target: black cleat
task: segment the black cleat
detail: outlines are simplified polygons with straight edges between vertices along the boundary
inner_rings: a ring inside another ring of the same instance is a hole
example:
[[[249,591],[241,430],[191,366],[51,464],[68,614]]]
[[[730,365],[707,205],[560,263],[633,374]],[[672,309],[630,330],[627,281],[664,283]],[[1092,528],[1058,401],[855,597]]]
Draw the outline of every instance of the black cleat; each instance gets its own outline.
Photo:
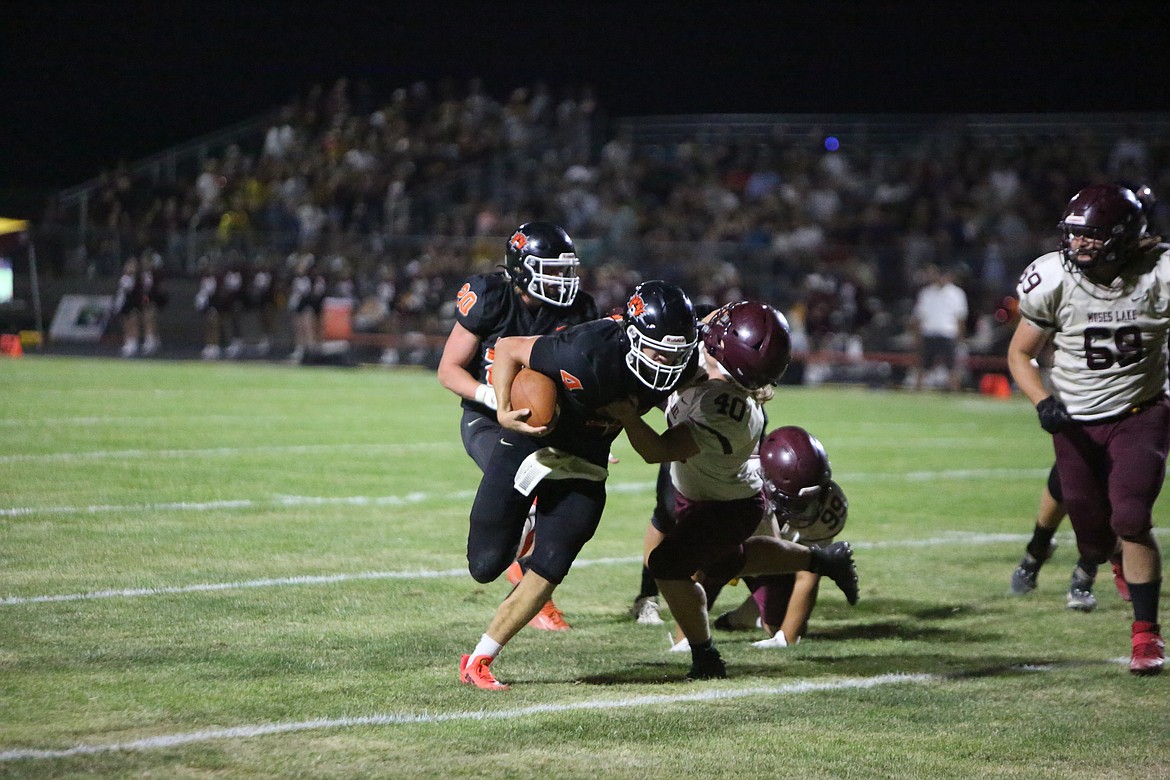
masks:
[[[1088,572],[1079,565],[1074,568],[1071,578],[1066,604],[1068,609],[1083,612],[1092,612],[1097,606],[1097,600],[1092,591],[1097,571]]]
[[[1049,546],[1046,554],[1039,559],[1027,551],[1017,567],[1013,572],[1011,579],[1011,594],[1016,595],[1024,595],[1036,589],[1038,573],[1043,564],[1051,558],[1056,547],[1055,540]]]
[[[725,665],[717,649],[712,647],[699,651],[692,649],[692,666],[685,678],[689,680],[724,679],[728,677]]]
[[[857,604],[859,597],[859,588],[857,571],[853,560],[851,545],[847,542],[835,542],[822,549],[815,546],[810,548],[813,552],[814,572],[830,578],[846,596],[847,601],[851,606]]]

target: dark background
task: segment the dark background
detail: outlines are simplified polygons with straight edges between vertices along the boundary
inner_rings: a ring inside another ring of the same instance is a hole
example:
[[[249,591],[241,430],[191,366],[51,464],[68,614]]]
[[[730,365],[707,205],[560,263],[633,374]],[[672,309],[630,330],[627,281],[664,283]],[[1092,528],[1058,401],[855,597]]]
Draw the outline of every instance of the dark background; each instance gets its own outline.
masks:
[[[739,2],[701,3],[648,1],[548,3],[418,1],[338,2],[239,0],[233,2],[83,1],[12,3],[0,24],[0,215],[32,216],[47,193],[79,183],[122,160],[131,160],[273,109],[317,81],[327,85],[340,76],[368,80],[382,92],[420,80],[484,78],[488,92],[501,99],[511,87],[544,81],[554,88],[590,82],[610,116],[676,113],[925,113],[1170,111],[1170,2],[1021,2]]]

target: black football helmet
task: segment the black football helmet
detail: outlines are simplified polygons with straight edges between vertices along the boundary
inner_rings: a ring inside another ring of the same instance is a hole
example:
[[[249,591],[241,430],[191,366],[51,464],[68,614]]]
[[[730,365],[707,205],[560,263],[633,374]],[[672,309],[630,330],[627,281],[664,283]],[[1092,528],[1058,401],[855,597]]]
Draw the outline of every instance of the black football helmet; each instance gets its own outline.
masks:
[[[640,283],[627,300],[623,320],[630,345],[626,358],[626,365],[644,385],[656,390],[670,390],[678,383],[697,345],[697,325],[692,304],[685,292],[677,286],[661,280],[653,280]]]
[[[788,367],[791,357],[791,341],[789,325],[783,315],[771,306],[753,301],[741,301],[721,307],[702,328],[702,339],[708,355],[717,361],[735,382],[750,390],[777,383]]]
[[[804,511],[811,505],[819,500],[823,490],[828,486],[832,476],[831,466],[824,448],[817,438],[799,426],[784,426],[774,430],[762,440],[759,451],[765,494],[777,515],[787,520],[790,525],[799,528],[802,517],[808,522],[816,521],[816,514]]]
[[[509,238],[506,246],[504,266],[507,274],[516,285],[537,299],[558,307],[566,307],[572,304],[577,294],[580,282],[577,273],[579,263],[572,239],[560,226],[547,222],[536,221],[520,225]]]
[[[1109,184],[1096,184],[1083,189],[1071,199],[1058,226],[1061,232],[1060,250],[1066,265],[1077,270],[1088,270],[1108,264],[1123,263],[1133,256],[1146,233],[1147,221],[1142,204],[1131,190],[1119,185]],[[1102,245],[1094,249],[1072,250],[1072,240],[1075,236],[1102,241]],[[1088,259],[1077,259],[1086,254]]]

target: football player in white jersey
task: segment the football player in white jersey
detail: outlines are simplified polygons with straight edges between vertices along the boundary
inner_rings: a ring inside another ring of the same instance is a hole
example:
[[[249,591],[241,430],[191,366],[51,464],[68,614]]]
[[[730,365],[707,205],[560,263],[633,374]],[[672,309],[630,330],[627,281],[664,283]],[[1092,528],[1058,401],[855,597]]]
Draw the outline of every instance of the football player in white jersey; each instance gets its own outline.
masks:
[[[831,465],[824,448],[818,439],[799,426],[783,426],[772,431],[762,441],[759,450],[759,461],[770,515],[757,533],[779,534],[780,538],[808,546],[830,544],[843,531],[848,515],[848,501],[841,487],[832,477]],[[743,578],[752,594],[735,610],[721,614],[714,622],[715,628],[723,630],[763,629],[769,638],[752,643],[756,648],[782,648],[797,644],[806,632],[819,590],[820,575],[806,571]],[[703,583],[710,607],[718,596],[722,584],[707,578]]]
[[[1152,532],[1152,508],[1162,486],[1170,440],[1170,402],[1167,398],[1167,334],[1170,329],[1170,250],[1147,234],[1144,211],[1133,191],[1117,185],[1099,184],[1083,189],[1070,200],[1059,226],[1062,234],[1060,249],[1041,256],[1025,269],[1018,286],[1021,318],[1008,349],[1007,360],[1014,381],[1036,407],[1041,426],[1052,435],[1063,497],[1082,558],[1106,562],[1120,538],[1123,567],[1133,607],[1130,671],[1138,675],[1157,675],[1164,664],[1164,645],[1158,623],[1161,565],[1160,550]],[[1050,339],[1056,348],[1049,390],[1034,359]]]
[[[784,541],[772,536],[752,536],[767,512],[761,474],[751,461],[765,428],[763,406],[790,361],[791,344],[788,326],[782,315],[771,307],[751,300],[727,305],[712,313],[702,329],[702,354],[705,361],[704,379],[672,394],[667,403],[667,430],[660,434],[643,421],[631,404],[620,402],[603,409],[622,423],[633,448],[649,463],[671,462],[671,480],[676,490],[675,525],[649,554],[646,562],[687,641],[693,659],[688,679],[726,678],[726,667],[711,638],[706,596],[694,576],[699,572],[721,582],[736,576],[811,571],[833,578],[852,604],[857,601],[857,577],[848,543],[838,543],[821,550]]]

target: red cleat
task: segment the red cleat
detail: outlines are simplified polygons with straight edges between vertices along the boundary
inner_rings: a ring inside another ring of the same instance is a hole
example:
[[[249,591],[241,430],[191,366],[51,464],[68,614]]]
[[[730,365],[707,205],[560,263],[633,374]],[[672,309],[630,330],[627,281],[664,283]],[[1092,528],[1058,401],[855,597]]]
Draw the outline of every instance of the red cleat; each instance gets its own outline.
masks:
[[[517,586],[523,577],[524,573],[518,561],[514,561],[508,568],[505,573],[505,575],[509,583]]]
[[[1120,598],[1128,603],[1131,599],[1128,584],[1124,576],[1122,564],[1122,560],[1120,555],[1114,555],[1110,560],[1114,583]]]
[[[1129,669],[1132,674],[1143,676],[1150,676],[1159,674],[1164,663],[1164,642],[1160,634],[1160,625],[1144,621],[1134,621],[1132,628],[1132,652]]]
[[[572,628],[565,620],[563,614],[550,598],[544,605],[534,618],[529,623],[529,625],[540,630],[553,631],[567,631]]]
[[[472,659],[470,655],[462,655],[460,665],[460,679],[461,683],[475,686],[484,690],[508,690],[509,686],[496,680],[491,672],[489,667],[493,659],[486,656],[478,656],[473,664],[468,662]]]

